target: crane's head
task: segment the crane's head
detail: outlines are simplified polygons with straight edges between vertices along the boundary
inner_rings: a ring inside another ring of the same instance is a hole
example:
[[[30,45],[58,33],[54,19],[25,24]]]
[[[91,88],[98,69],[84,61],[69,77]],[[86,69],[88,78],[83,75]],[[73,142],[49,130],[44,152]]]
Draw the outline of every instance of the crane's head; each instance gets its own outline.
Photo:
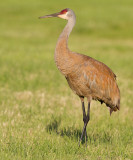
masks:
[[[76,18],[75,14],[74,13],[71,9],[67,8],[65,9],[64,9],[61,11],[60,12],[48,15],[46,15],[38,18],[46,18],[57,17],[68,20],[72,18]]]

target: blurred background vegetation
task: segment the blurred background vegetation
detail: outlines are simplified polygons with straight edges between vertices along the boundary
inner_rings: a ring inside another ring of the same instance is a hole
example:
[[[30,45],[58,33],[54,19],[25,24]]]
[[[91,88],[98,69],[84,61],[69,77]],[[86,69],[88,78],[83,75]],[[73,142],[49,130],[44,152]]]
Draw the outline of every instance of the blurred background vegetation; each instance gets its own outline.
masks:
[[[83,0],[63,0],[52,1],[34,0],[21,1],[13,0],[5,0],[0,3],[0,159],[52,159],[114,159],[133,159],[133,115],[133,37],[133,0]],[[103,103],[102,107],[98,102],[93,102],[91,106],[91,118],[87,130],[89,139],[87,149],[84,144],[78,149],[78,141],[83,127],[81,106],[79,98],[71,92],[66,81],[57,69],[54,60],[54,51],[57,39],[67,21],[58,18],[39,20],[38,17],[60,11],[65,8],[69,8],[73,9],[77,17],[77,21],[69,40],[69,48],[73,51],[85,54],[103,62],[111,68],[116,74],[121,93],[121,108],[120,112],[115,113],[110,117],[107,109]]]

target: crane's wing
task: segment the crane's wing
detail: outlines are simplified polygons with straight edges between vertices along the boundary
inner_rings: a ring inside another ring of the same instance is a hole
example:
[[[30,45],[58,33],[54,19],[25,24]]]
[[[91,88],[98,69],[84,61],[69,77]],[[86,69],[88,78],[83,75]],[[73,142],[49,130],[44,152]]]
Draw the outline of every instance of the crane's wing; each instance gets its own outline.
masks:
[[[119,109],[120,105],[120,92],[116,82],[116,76],[109,67],[104,64],[103,63],[93,59],[93,58],[86,56],[85,55],[84,62],[82,65],[82,71],[84,82],[89,89],[93,99],[98,100],[101,102],[105,102],[104,103],[115,111],[115,110]]]

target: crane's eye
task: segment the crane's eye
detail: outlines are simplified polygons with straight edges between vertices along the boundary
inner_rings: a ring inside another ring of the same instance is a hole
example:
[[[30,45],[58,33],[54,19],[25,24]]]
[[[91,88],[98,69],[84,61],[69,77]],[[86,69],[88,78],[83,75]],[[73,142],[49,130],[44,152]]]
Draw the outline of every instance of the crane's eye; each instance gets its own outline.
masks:
[[[68,10],[66,9],[65,9],[61,11],[60,14],[66,14]]]

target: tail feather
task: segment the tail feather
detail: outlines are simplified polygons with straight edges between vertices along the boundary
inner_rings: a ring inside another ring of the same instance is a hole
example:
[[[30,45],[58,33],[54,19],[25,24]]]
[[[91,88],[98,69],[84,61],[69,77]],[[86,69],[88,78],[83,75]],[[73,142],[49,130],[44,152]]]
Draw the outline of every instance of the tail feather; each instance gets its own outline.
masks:
[[[119,98],[118,102],[117,106],[116,106],[119,111],[120,109],[120,100]]]
[[[116,105],[117,106],[112,109],[113,108],[109,107],[110,117],[112,113],[114,111],[120,110],[120,102]]]
[[[109,108],[110,115],[110,117],[113,111],[113,109]]]

